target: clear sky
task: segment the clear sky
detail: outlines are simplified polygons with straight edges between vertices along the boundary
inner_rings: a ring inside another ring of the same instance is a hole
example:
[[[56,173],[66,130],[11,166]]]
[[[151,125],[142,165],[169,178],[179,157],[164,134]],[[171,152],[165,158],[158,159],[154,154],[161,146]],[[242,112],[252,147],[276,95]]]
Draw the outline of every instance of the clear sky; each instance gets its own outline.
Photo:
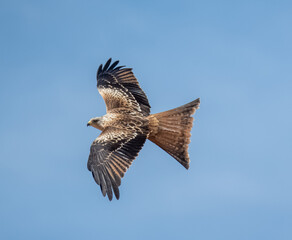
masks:
[[[249,239],[292,239],[292,158],[291,154],[292,142],[291,132],[292,112],[292,60],[292,5],[291,1],[217,1],[213,0],[197,1],[186,0],[174,1],[97,1],[11,1],[0,2],[0,147],[0,239],[166,239]],[[131,67],[148,97],[154,113],[176,107],[201,97],[201,108],[196,112],[190,147],[191,165],[188,172],[167,154],[148,141],[122,181],[120,200],[109,201],[103,197],[87,168],[87,160],[91,143],[100,133],[95,129],[85,127],[89,118],[105,114],[105,105],[97,91],[95,75],[99,64],[103,63],[110,57],[120,60],[121,64]]]

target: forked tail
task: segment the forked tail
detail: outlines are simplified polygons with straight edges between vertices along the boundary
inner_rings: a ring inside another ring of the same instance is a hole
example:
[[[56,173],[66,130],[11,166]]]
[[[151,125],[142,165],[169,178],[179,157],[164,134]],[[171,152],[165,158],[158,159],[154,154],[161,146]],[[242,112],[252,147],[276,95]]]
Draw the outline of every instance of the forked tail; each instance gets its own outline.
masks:
[[[190,161],[188,151],[188,145],[190,142],[191,131],[193,123],[193,117],[190,116],[199,108],[200,102],[199,98],[191,102],[171,110],[159,113],[154,114],[149,116],[150,128],[150,134],[147,138],[156,144],[168,153],[173,157],[187,169],[189,168],[189,163]]]

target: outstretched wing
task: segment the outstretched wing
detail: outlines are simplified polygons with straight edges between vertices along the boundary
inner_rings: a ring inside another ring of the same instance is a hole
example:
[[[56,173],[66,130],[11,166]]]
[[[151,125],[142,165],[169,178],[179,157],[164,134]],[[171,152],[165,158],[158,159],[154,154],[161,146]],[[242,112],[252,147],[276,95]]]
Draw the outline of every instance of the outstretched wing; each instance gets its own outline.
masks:
[[[150,106],[146,95],[140,87],[138,82],[133,73],[131,68],[124,68],[124,66],[117,66],[120,61],[116,61],[111,65],[111,57],[104,66],[101,64],[98,69],[97,74],[97,86],[98,90],[102,96],[106,104],[107,111],[108,111],[114,108],[130,108],[133,110],[143,113],[143,115],[148,116],[150,113]]]
[[[136,132],[130,132],[125,130],[107,127],[91,145],[90,153],[87,166],[89,171],[91,171],[95,180],[98,185],[100,185],[103,196],[108,195],[109,200],[112,200],[113,194],[112,189],[117,199],[119,199],[119,187],[121,183],[121,179],[124,175],[124,174],[130,166],[132,162],[136,157],[143,146],[146,140],[146,135]]]

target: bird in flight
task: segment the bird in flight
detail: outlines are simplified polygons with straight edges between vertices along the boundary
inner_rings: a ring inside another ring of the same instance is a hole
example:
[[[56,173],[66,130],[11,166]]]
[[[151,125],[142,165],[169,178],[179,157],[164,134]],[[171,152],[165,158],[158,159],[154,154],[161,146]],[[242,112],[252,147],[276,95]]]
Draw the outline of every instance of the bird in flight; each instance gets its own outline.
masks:
[[[90,153],[87,164],[88,170],[92,172],[93,177],[96,183],[100,186],[102,194],[112,200],[114,194],[118,200],[120,196],[119,187],[121,183],[121,179],[136,157],[147,139],[156,144],[174,158],[188,170],[190,161],[188,151],[188,146],[190,142],[190,133],[193,123],[193,119],[191,116],[199,108],[200,102],[199,98],[191,102],[177,108],[154,114],[150,114],[150,106],[146,95],[140,86],[131,69],[124,66],[118,66],[119,61],[111,62],[111,57],[103,67],[102,63],[97,70],[97,88],[104,100],[106,105],[106,114],[101,117],[91,118],[87,124],[102,131],[100,135],[94,140],[90,148]]]

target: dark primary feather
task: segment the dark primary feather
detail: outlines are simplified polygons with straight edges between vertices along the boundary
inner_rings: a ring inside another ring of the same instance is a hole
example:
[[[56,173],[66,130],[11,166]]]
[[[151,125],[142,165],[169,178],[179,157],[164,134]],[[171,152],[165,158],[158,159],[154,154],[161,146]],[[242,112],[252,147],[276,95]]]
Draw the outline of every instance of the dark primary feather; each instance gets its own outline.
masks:
[[[110,67],[108,70],[109,71],[113,70],[117,65],[119,62],[120,61],[115,61]]]
[[[92,173],[95,180],[98,185],[100,185],[102,193],[104,196],[108,195],[109,200],[112,200],[113,196],[112,190],[118,200],[119,198],[119,187],[121,183],[121,179],[124,175],[124,174],[130,166],[132,162],[136,157],[143,146],[146,140],[146,136],[140,133],[134,132],[130,132],[126,130],[111,128],[106,128],[97,139],[93,142],[91,146],[90,153],[88,161],[88,168]]]
[[[110,91],[104,92],[102,95],[105,100],[108,111],[114,107],[116,108],[121,107],[129,107],[133,108],[133,110],[142,112],[147,117],[150,113],[150,105],[146,95],[139,85],[139,84],[133,73],[131,68],[126,68],[123,66],[117,66],[120,61],[115,61],[111,66],[111,57],[104,66],[101,64],[98,69],[97,74],[97,87],[100,92],[105,89],[114,90],[120,93],[120,96],[124,98],[122,101],[116,97],[114,98],[110,95],[114,95]],[[125,101],[127,101],[127,106],[125,106]],[[116,103],[112,103],[113,100]]]
[[[103,71],[107,71],[108,68],[111,62],[111,58],[110,57],[104,66]]]

